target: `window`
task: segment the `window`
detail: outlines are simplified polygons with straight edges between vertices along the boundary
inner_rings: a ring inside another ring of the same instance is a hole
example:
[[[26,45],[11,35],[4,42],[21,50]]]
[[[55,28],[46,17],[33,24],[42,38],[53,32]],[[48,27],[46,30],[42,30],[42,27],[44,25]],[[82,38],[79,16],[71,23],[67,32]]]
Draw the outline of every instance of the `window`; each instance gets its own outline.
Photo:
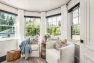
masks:
[[[73,10],[72,15],[73,15],[72,28],[72,39],[75,40],[80,40],[80,25],[79,12],[79,8],[75,8],[77,9]]]
[[[25,17],[26,22],[25,23],[25,36],[35,36],[37,33],[39,36],[40,32],[40,18],[34,18],[30,17],[32,18],[28,17]]]
[[[14,37],[15,33],[15,24],[16,16],[14,14],[10,14],[2,11],[0,11],[0,38],[5,38]]]
[[[59,37],[61,33],[60,30],[61,22],[60,24],[61,20],[61,15],[59,15],[57,16],[48,17],[47,19],[48,25],[48,29],[47,30],[48,34],[55,37]]]

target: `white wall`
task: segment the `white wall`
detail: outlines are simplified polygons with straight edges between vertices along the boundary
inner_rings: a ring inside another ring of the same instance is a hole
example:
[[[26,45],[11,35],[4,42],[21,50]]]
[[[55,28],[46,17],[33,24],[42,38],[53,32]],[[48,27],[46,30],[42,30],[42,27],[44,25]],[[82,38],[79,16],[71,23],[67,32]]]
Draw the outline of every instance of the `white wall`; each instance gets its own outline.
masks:
[[[61,13],[61,8],[57,8],[59,9],[55,9],[47,12],[46,16],[48,16],[56,14]]]
[[[16,22],[16,31],[15,29],[16,34],[16,38],[19,39],[19,43],[18,43],[19,45],[24,38],[24,34],[25,30],[24,31],[25,26],[24,28],[25,24],[24,14],[24,10],[18,10],[18,14]]]
[[[71,0],[68,4],[68,9],[72,8],[74,6],[81,1],[79,0]]]
[[[47,25],[46,16],[46,12],[41,12],[41,19],[40,32],[40,36],[43,37],[47,32]]]
[[[68,15],[67,10],[67,6],[65,5],[61,7],[61,39],[67,39],[68,27],[66,26],[68,26],[67,22],[68,24],[67,13]]]
[[[0,4],[0,9],[3,10],[10,12],[17,14],[17,9],[6,5],[1,3]]]
[[[72,19],[73,15],[72,17],[72,13],[68,13],[68,20],[67,27],[68,25],[67,34],[68,32],[67,36],[70,41],[71,38],[71,31]]]
[[[33,12],[25,11],[24,14],[26,16],[39,16],[40,18],[41,14],[40,12]]]
[[[12,50],[18,49],[17,48],[17,40],[16,39],[12,39],[10,40],[3,40],[1,41],[0,39],[0,57],[6,55],[7,53],[7,51]]]

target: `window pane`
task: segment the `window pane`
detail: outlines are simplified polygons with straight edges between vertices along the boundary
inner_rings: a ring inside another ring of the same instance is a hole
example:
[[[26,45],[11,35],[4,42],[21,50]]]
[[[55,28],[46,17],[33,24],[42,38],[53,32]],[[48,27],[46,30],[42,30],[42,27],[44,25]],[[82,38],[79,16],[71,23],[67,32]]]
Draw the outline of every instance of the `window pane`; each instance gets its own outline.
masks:
[[[14,28],[12,27],[0,26],[0,38],[2,38],[13,37],[15,32],[14,33]]]
[[[75,24],[79,24],[79,20],[78,19],[80,18],[77,17],[73,19],[73,26]]]
[[[78,13],[79,11],[78,10],[80,9],[77,9],[73,11],[73,18],[78,17]]]
[[[0,38],[3,38],[14,37],[15,31],[14,32],[15,28],[15,24],[16,16],[8,13],[2,12],[0,10]]]
[[[31,18],[25,17],[26,21],[25,32],[25,36],[35,36],[37,33],[39,36],[40,32],[40,18]],[[28,21],[28,22],[27,23],[27,21]]]
[[[31,18],[27,18],[26,21],[26,23],[29,23],[30,19]]]
[[[77,8],[77,9],[73,11],[73,16],[72,29],[72,39],[76,40],[80,40],[80,27],[79,14],[79,8]]]
[[[48,33],[51,37],[55,36],[53,37],[59,37],[61,32],[60,31],[60,26],[61,22],[60,24],[61,20],[61,16],[60,15],[56,16],[47,18],[48,22],[47,20],[48,24],[48,28],[47,31],[48,29]]]

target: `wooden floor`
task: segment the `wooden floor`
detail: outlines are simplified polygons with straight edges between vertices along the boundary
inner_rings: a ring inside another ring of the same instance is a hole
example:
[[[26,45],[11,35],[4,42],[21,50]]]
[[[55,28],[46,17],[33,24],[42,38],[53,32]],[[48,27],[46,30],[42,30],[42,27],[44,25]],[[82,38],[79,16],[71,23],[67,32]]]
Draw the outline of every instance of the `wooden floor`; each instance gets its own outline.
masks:
[[[1,63],[45,63],[47,62],[43,59],[39,58],[30,58],[26,60],[23,58],[20,59],[16,61],[10,62],[5,62],[7,61],[3,62]]]

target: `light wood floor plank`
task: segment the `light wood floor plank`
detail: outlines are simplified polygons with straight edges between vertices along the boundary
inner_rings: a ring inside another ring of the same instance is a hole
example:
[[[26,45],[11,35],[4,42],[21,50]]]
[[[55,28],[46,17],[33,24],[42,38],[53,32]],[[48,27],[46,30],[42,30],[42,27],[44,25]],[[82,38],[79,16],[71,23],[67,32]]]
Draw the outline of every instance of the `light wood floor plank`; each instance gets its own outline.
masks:
[[[20,59],[16,61],[11,62],[7,62],[7,61],[1,63],[46,63],[44,59],[38,58],[29,58],[26,60],[23,58]]]

